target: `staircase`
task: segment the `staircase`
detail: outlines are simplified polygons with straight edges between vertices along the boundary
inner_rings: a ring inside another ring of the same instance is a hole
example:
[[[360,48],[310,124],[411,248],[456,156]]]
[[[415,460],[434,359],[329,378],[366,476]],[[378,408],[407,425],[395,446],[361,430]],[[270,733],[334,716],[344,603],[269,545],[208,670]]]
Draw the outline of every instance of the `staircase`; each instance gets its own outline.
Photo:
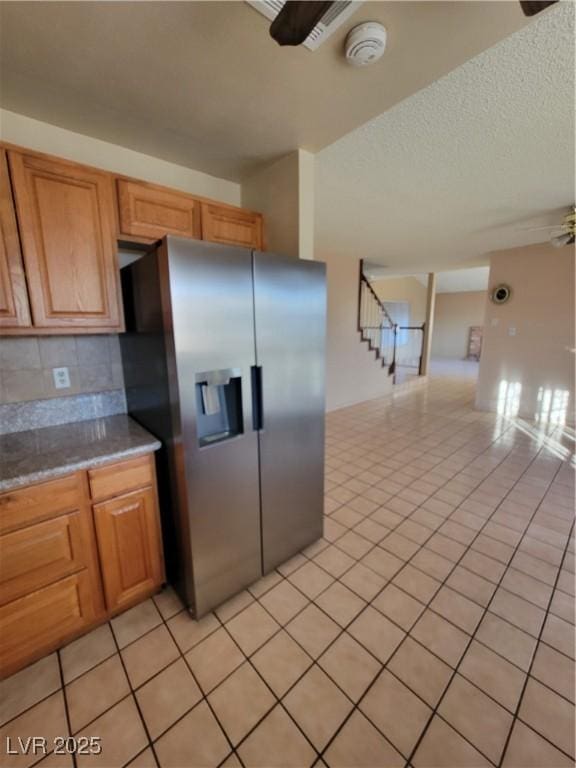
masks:
[[[364,274],[363,267],[363,261],[360,260],[358,316],[358,329],[362,341],[367,343],[369,351],[374,352],[375,358],[381,362],[382,367],[386,368],[389,375],[395,374],[395,344],[396,326]]]
[[[400,383],[408,376],[421,375],[425,324],[418,326],[401,326],[395,323],[364,273],[362,260],[360,260],[358,316],[358,329],[362,341],[367,343],[369,349],[387,370],[388,376],[394,376],[394,383]]]

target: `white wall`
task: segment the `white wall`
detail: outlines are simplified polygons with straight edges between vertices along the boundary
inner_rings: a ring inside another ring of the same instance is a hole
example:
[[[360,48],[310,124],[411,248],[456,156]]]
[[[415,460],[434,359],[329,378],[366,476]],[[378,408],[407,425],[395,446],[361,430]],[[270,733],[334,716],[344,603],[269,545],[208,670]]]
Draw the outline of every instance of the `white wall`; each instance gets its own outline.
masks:
[[[408,302],[410,305],[410,325],[419,325],[425,322],[426,317],[427,295],[427,287],[418,281],[415,277],[407,276],[408,277],[387,278],[383,278],[371,280],[372,286],[381,301],[385,302],[390,301]]]
[[[299,257],[305,259],[314,259],[315,206],[315,155],[299,148],[298,152],[299,158]]]
[[[507,283],[512,289],[511,298],[505,305],[496,305],[487,300],[483,351],[481,359],[476,403],[479,408],[532,419],[550,420],[550,411],[558,419],[565,411],[569,422],[573,421],[575,344],[574,333],[574,279],[575,251],[573,247],[555,249],[547,243],[492,253],[490,266],[489,291],[500,283]]]
[[[277,161],[260,169],[255,173],[242,181],[241,192],[241,200],[244,207],[262,212],[264,216],[266,246],[267,250],[298,258],[299,250],[299,201],[298,196],[299,174],[298,152],[293,152]]]
[[[392,381],[365,343],[362,343],[357,328],[357,315],[359,262],[351,257],[336,257],[328,253],[314,252],[314,156],[302,150],[297,150],[256,172],[242,181],[242,205],[261,211],[265,215],[267,249],[305,259],[316,258],[327,263],[327,324],[326,397],[327,411],[387,394],[392,388]]]
[[[486,304],[487,291],[466,291],[451,293],[437,293],[436,297],[432,343],[432,357],[440,358],[465,359],[467,352],[470,326],[483,326]]]
[[[241,205],[241,189],[239,184],[137,152],[130,149],[99,140],[5,110],[0,110],[0,139],[18,145],[139,179],[172,187],[190,193],[235,205]]]
[[[244,207],[262,212],[265,219],[266,246],[268,250],[297,258],[314,259],[314,156],[310,153],[299,149],[272,163],[263,167],[242,181],[241,199]]]
[[[310,153],[298,150],[261,169],[242,181],[242,205],[262,211],[265,217],[267,249],[300,258],[316,258],[327,263],[327,326],[326,395],[327,411],[387,394],[392,389],[392,381],[365,343],[361,342],[357,327],[357,315],[359,262],[351,257],[336,257],[328,253],[314,252],[314,157]]]

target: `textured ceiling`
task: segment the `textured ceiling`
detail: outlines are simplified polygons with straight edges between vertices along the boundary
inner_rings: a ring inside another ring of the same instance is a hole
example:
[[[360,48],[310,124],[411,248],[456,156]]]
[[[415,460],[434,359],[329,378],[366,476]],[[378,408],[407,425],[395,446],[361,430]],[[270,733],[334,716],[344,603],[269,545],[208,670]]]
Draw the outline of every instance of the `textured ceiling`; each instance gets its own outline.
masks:
[[[304,48],[280,48],[268,35],[269,22],[244,2],[211,2],[0,2],[0,102],[6,109],[221,177],[238,180],[243,173],[300,147],[315,152],[422,88],[527,23],[516,0],[495,2],[367,2],[314,53]],[[348,66],[342,55],[343,41],[350,27],[367,20],[379,20],[388,28],[388,48],[381,61],[366,70]]]
[[[333,252],[412,272],[447,269],[456,264],[485,264],[487,252],[546,240],[546,230],[529,231],[528,226],[558,222],[567,207],[574,202],[574,4],[565,1],[539,14],[527,26],[320,152],[316,159],[316,249],[320,258]]]

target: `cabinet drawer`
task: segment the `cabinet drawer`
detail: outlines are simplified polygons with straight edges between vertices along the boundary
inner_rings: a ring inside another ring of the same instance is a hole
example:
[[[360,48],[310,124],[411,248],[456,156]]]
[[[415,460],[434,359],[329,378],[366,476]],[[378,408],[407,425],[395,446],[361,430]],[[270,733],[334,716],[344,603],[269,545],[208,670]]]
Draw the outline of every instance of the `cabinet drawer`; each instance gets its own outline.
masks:
[[[83,540],[81,512],[70,513],[0,536],[0,605],[20,597],[81,569],[87,565],[87,549]]]
[[[137,458],[125,460],[88,471],[92,500],[98,501],[130,491],[154,484],[153,456],[149,454]]]
[[[87,571],[82,571],[0,607],[0,676],[7,676],[23,665],[51,650],[90,624],[96,618],[91,593],[90,578]]]
[[[132,236],[149,239],[153,241],[161,238],[167,234],[193,238],[199,238],[201,233],[200,218],[200,203],[189,195],[146,183],[117,179],[120,229],[121,235]]]
[[[49,518],[62,513],[74,511],[80,507],[82,500],[81,474],[74,474],[55,480],[29,486],[6,493],[0,495],[0,534]]]

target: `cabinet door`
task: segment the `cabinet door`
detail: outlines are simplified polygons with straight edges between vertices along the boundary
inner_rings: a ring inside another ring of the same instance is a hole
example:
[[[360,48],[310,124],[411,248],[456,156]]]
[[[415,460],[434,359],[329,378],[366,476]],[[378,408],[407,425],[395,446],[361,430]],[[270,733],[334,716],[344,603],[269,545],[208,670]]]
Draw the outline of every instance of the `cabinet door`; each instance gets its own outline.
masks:
[[[54,333],[87,329],[103,332],[122,329],[119,293],[119,272],[117,264],[113,200],[113,180],[108,174],[76,164],[39,155],[9,151],[8,153],[33,318],[36,327],[53,329]]]
[[[200,215],[200,203],[189,195],[150,184],[122,179],[117,179],[120,231],[120,236],[133,237],[154,241],[168,234],[193,238],[201,238]]]
[[[29,327],[31,322],[25,278],[21,255],[18,232],[10,185],[6,152],[2,149],[0,153],[0,327]]]
[[[211,203],[202,203],[202,238],[208,241],[242,246],[261,250],[263,246],[263,222],[261,214]]]
[[[114,612],[135,602],[151,593],[160,586],[164,578],[162,552],[156,495],[152,487],[141,490],[95,505],[94,513],[98,546],[107,607],[109,611]]]

